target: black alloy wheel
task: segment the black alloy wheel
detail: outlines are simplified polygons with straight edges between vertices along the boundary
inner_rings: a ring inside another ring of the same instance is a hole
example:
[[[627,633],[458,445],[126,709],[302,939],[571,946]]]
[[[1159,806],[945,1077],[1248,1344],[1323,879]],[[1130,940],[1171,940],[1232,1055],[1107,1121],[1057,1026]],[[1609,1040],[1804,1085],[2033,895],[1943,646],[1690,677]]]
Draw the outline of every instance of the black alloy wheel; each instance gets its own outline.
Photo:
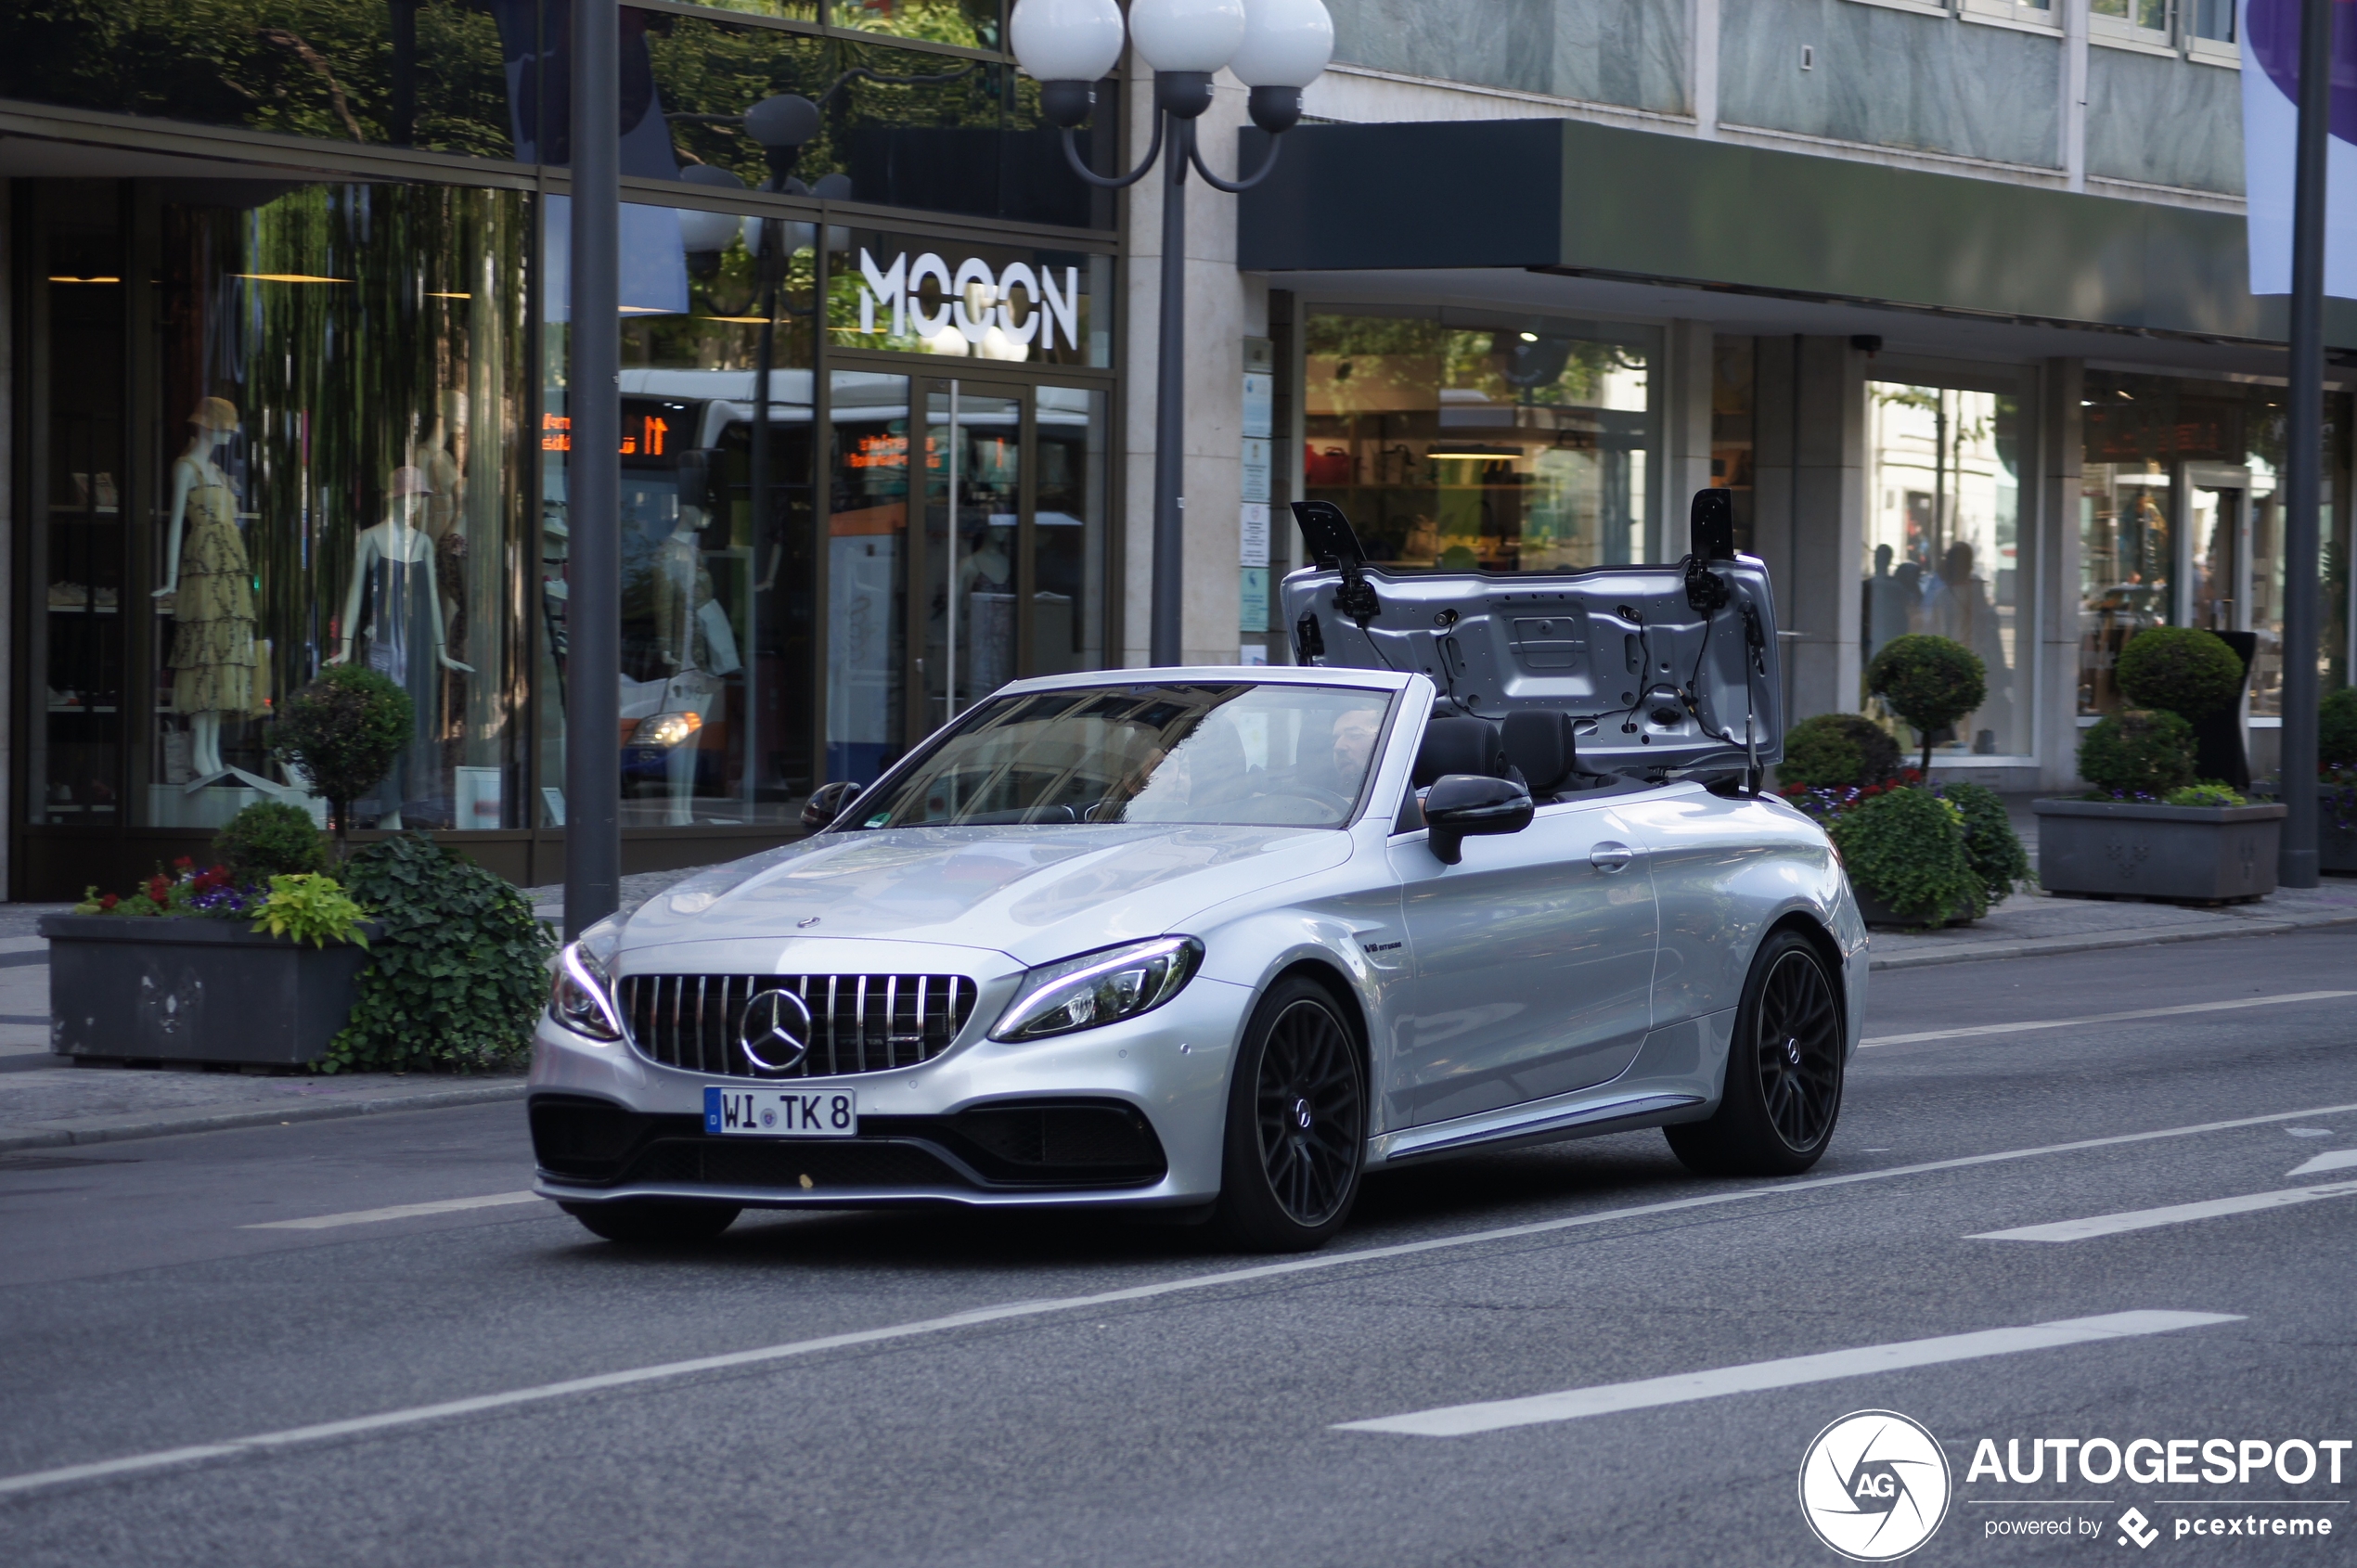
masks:
[[[1690,1170],[1707,1176],[1792,1176],[1808,1170],[1823,1155],[1837,1120],[1843,1093],[1845,1027],[1842,1002],[1826,962],[1817,947],[1798,932],[1787,927],[1770,935],[1754,960],[1739,1009],[1719,1106],[1708,1119],[1664,1128],[1673,1152]]]
[[[1811,951],[1789,950],[1780,956],[1767,976],[1758,1004],[1753,1039],[1762,1099],[1770,1122],[1786,1148],[1797,1154],[1820,1148],[1834,1124],[1841,1099],[1841,1015],[1819,959]]]
[[[1355,1035],[1330,991],[1311,979],[1297,976],[1271,989],[1248,1024],[1231,1086],[1220,1218],[1230,1240],[1253,1251],[1298,1251],[1319,1247],[1340,1228],[1356,1199],[1363,1165],[1367,1119],[1363,1062]]]

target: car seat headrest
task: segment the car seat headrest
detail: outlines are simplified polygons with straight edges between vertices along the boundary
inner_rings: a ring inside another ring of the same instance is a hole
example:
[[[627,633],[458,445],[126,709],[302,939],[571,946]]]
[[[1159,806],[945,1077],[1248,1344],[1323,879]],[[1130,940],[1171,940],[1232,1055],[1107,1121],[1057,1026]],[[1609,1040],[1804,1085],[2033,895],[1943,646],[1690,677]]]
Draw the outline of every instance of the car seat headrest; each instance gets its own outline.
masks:
[[[1558,710],[1519,710],[1505,715],[1502,727],[1502,749],[1509,763],[1522,773],[1533,795],[1548,795],[1562,788],[1576,771],[1577,750],[1574,722],[1569,714]]]
[[[1428,787],[1443,775],[1468,774],[1496,778],[1506,778],[1506,764],[1498,726],[1486,719],[1446,715],[1428,721],[1412,770],[1411,784],[1418,789]]]

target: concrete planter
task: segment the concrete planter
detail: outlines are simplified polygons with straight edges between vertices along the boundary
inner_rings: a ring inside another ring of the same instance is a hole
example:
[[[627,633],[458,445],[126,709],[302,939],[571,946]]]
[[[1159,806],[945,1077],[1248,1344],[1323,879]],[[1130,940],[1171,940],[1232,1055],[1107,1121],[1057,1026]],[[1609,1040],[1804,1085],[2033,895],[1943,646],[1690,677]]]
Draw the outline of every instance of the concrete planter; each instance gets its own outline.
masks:
[[[51,1051],[77,1057],[295,1066],[317,1060],[351,1014],[367,951],[352,944],[312,945],[251,932],[247,920],[58,915],[41,918],[37,931],[50,940]]]
[[[2229,807],[2183,807],[2140,803],[2043,799],[2032,803],[2040,830],[2039,877],[2048,893],[2117,896],[2183,902],[2241,901],[2262,896],[2275,891],[2283,804],[2271,803]]]
[[[1867,889],[1852,880],[1852,888],[1863,922],[1872,929],[1921,931],[1928,928],[1933,922],[1901,916]],[[1969,926],[1977,917],[1966,913],[1942,923],[1945,927]]]

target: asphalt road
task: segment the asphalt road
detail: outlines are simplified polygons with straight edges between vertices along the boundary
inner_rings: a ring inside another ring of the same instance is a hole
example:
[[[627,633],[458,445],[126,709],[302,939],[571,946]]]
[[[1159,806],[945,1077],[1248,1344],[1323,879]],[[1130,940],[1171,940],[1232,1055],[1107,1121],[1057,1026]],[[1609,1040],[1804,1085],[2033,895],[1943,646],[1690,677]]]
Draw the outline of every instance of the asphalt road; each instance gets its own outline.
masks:
[[[1902,1411],[1938,1437],[1953,1502],[1915,1563],[2105,1557],[2292,1563],[2347,1560],[2357,1524],[2357,1449],[2301,1485],[2275,1473],[2156,1484],[1968,1476],[1979,1441],[2357,1438],[2357,997],[2256,1002],[2357,986],[2357,932],[2331,932],[1879,973],[1870,1038],[2230,1003],[2141,1019],[1874,1045],[1859,1054],[1834,1151],[1808,1180],[1748,1185],[1687,1177],[1654,1133],[1573,1143],[1376,1177],[1336,1248],[1297,1264],[1221,1255],[1196,1231],[1059,1216],[757,1215],[693,1253],[647,1256],[603,1245],[538,1201],[302,1229],[245,1227],[521,1190],[530,1175],[520,1108],[500,1106],[309,1124],[0,1159],[0,1561],[33,1564],[1213,1564],[1835,1563],[1805,1524],[1795,1481],[1811,1437],[1848,1411]],[[1986,1232],[2321,1187],[2303,1200],[2062,1240],[1978,1239]],[[2228,1514],[2265,1532],[2276,1517],[2332,1521],[2331,1536],[2176,1535]],[[1464,1436],[1336,1428],[1393,1417],[1514,1423]],[[1424,1412],[1635,1382],[1639,1389],[1454,1419]],[[1758,1370],[1758,1364],[1966,1334],[1939,1347]],[[2107,1327],[2005,1338],[1987,1331],[2093,1317]],[[2140,1550],[2115,1522],[2132,1505],[2158,1534]],[[658,1375],[562,1392],[547,1384],[666,1367]],[[2068,1521],[2071,1537],[2011,1534],[2034,1520]],[[1666,1388],[1652,1380],[1754,1368]],[[2347,1166],[2292,1174],[2342,1150]]]

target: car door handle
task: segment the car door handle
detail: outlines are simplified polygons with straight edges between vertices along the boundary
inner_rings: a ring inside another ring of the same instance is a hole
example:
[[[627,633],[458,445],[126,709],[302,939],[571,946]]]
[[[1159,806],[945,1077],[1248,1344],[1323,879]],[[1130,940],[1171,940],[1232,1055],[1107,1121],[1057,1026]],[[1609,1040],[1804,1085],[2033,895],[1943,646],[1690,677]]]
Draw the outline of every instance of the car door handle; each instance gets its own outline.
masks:
[[[1608,874],[1617,873],[1627,868],[1634,858],[1634,852],[1625,843],[1608,841],[1598,843],[1592,847],[1590,858],[1591,866],[1599,871]]]

